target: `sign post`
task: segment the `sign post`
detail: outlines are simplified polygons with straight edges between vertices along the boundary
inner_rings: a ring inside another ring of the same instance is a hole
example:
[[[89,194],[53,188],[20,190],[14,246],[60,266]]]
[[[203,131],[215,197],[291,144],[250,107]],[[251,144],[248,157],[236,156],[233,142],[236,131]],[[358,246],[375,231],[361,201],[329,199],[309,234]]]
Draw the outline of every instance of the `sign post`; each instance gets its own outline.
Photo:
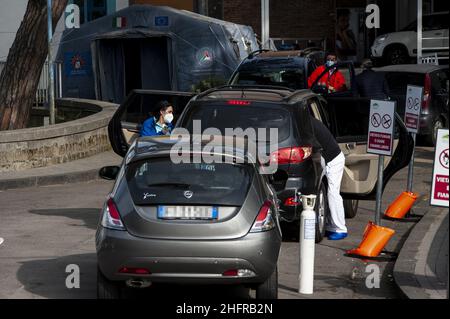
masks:
[[[411,133],[414,141],[414,145],[412,157],[409,166],[408,172],[407,191],[412,193],[413,189],[413,182],[414,164],[416,141],[416,136],[419,132],[420,122],[421,107],[422,105],[424,88],[416,86],[408,85],[407,90],[406,100],[405,117],[404,121],[408,131]]]
[[[53,33],[52,10],[52,0],[47,0],[47,21],[48,33],[47,31],[48,39],[48,86],[49,102],[50,124],[52,125],[56,124],[55,115],[56,117],[55,104],[55,88],[54,84],[55,80],[53,60],[52,53],[52,49],[51,44],[52,46]]]
[[[369,121],[369,127],[367,149],[367,153],[375,154],[379,155],[376,203],[375,222],[377,225],[381,225],[381,209],[383,185],[383,176],[385,156],[392,156],[393,152],[395,119],[396,101],[371,100],[371,105]]]
[[[438,129],[434,163],[432,186],[431,191],[431,200],[430,205],[433,206],[445,207],[449,207],[449,129],[444,130],[439,130]]]

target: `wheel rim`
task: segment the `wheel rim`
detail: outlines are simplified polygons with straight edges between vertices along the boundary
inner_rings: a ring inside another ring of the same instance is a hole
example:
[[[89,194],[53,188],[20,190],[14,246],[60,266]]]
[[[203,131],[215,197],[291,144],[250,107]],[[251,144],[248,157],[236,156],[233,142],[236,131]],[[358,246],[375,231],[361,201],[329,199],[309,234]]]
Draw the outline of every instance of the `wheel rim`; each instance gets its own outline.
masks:
[[[324,192],[320,190],[319,199],[318,216],[318,220],[319,230],[322,231],[323,231],[325,223],[325,199]]]
[[[403,52],[399,49],[395,50],[394,50],[391,55],[391,62],[394,64],[402,64],[402,63],[404,60]]]

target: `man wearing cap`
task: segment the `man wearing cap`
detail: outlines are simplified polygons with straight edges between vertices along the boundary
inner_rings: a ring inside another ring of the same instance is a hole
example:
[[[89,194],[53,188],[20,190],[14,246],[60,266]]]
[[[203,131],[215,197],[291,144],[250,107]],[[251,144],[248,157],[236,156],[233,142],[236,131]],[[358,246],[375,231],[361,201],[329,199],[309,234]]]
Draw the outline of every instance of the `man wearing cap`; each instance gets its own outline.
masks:
[[[356,76],[356,89],[360,96],[366,98],[383,100],[387,99],[389,92],[387,81],[382,73],[378,73],[373,70],[373,62],[369,59],[367,59],[362,62],[361,66],[364,72]]]

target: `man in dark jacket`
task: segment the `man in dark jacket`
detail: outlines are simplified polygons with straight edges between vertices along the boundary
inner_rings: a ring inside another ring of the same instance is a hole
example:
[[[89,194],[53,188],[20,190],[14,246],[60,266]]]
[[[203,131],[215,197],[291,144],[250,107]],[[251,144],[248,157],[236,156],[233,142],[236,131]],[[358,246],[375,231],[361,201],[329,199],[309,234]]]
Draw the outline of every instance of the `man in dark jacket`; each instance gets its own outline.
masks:
[[[357,91],[361,97],[366,97],[366,98],[383,100],[387,99],[389,91],[386,79],[382,73],[378,73],[372,70],[373,66],[372,61],[367,59],[363,61],[362,65],[363,71],[362,73],[356,76],[356,87]]]

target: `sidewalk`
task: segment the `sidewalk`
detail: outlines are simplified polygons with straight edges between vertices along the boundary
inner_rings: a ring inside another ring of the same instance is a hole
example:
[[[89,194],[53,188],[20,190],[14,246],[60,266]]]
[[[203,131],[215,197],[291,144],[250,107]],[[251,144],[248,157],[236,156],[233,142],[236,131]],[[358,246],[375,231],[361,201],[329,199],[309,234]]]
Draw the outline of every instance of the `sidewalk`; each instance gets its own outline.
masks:
[[[79,160],[61,164],[15,172],[0,173],[0,191],[4,190],[40,186],[55,185],[90,181],[98,179],[98,172],[100,168],[107,166],[120,165],[122,158],[116,155],[113,151],[106,152],[90,157]]]
[[[449,245],[449,214],[448,209],[443,209],[437,214],[428,214],[415,226],[403,247],[395,266],[394,273],[395,279],[401,290],[411,299],[447,299],[447,293],[448,269]]]

